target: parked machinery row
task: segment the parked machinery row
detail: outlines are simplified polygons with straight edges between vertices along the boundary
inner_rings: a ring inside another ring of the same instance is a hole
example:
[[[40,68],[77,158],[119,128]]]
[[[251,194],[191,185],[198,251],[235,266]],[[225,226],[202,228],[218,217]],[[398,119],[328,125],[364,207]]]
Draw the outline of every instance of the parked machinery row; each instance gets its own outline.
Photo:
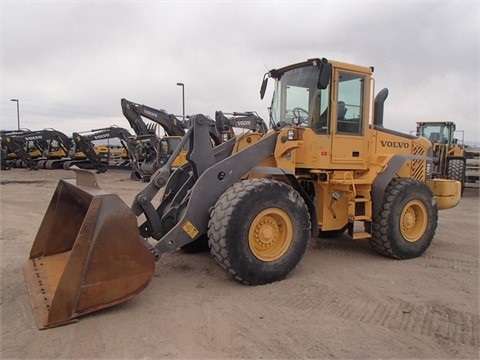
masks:
[[[34,170],[41,168],[46,169],[68,168],[73,165],[88,169],[95,169],[98,173],[105,172],[110,167],[125,167],[131,169],[131,178],[137,180],[148,181],[153,173],[166,163],[189,126],[189,120],[180,120],[173,114],[121,98],[122,111],[134,131],[133,135],[126,129],[115,126],[81,132],[74,132],[71,138],[58,130],[48,129],[34,131],[26,130],[13,131],[2,130],[1,137],[2,152],[1,157],[2,169],[6,170],[12,167],[22,167]],[[253,112],[239,113],[231,113],[229,118],[217,111],[218,123],[210,119],[209,130],[212,141],[216,146],[232,136],[234,127],[265,132],[267,127],[263,120]],[[172,167],[172,171],[187,162],[186,155],[188,148],[188,143],[176,157]],[[98,143],[111,139],[117,139],[121,145],[115,146],[109,146]],[[162,137],[157,137],[157,126],[161,126],[166,135]],[[146,123],[142,118],[150,119],[152,123]]]

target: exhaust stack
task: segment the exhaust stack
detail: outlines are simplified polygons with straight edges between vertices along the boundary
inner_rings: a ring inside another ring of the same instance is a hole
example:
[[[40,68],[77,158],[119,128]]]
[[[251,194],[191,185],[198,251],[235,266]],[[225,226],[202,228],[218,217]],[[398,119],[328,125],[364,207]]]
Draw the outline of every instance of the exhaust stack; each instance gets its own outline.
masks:
[[[384,103],[389,93],[387,88],[383,88],[376,96],[374,102],[374,116],[373,120],[374,122],[374,126],[378,126],[383,127],[384,107]]]

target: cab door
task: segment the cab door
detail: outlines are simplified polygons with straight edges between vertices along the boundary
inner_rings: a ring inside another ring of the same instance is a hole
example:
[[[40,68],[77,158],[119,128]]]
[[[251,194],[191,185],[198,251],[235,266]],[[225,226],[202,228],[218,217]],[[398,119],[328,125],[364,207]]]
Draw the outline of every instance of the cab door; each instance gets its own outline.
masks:
[[[366,102],[367,98],[369,83],[365,74],[336,69],[334,76],[334,85],[332,93],[332,111],[330,115],[333,135],[331,152],[332,156],[332,163],[335,168],[341,168],[347,164],[349,168],[356,168],[360,169],[364,168],[368,154],[368,141],[365,135],[368,124],[368,107]]]

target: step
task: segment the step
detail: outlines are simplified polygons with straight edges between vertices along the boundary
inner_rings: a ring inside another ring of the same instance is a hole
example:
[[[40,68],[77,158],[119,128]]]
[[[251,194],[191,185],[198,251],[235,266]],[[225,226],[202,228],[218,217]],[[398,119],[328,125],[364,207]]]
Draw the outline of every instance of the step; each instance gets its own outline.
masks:
[[[366,239],[371,237],[371,234],[367,232],[357,232],[353,234],[352,238],[355,240],[362,239]]]

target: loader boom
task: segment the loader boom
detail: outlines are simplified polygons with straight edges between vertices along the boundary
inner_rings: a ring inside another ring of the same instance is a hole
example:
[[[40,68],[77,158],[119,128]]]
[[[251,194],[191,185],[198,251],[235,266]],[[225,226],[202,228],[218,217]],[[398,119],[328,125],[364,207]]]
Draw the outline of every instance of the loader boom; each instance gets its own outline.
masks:
[[[168,166],[158,170],[145,190],[141,191],[137,196],[132,207],[137,216],[144,213],[148,221],[139,229],[142,236],[155,238],[159,240],[155,247],[161,252],[169,252],[195,240],[206,232],[209,208],[215,203],[223,192],[257,164],[273,153],[278,133],[272,133],[249,147],[243,151],[232,154],[235,143],[235,138],[213,148],[210,143],[205,141],[210,139],[209,134],[209,119],[202,115],[194,115],[192,119],[192,128],[184,139],[190,141],[189,162],[187,166],[179,169],[167,180],[168,172]],[[173,199],[169,206],[165,206],[169,200],[168,196],[177,185],[180,173],[189,172],[188,177],[182,184],[190,184],[191,188],[187,189],[183,188],[182,193],[189,194],[186,206],[182,211],[177,210],[180,206],[185,207],[186,198]],[[151,201],[164,183],[166,187],[165,197],[161,207],[155,213]],[[171,229],[167,224],[176,224]],[[175,218],[171,218],[172,214],[178,214]]]

